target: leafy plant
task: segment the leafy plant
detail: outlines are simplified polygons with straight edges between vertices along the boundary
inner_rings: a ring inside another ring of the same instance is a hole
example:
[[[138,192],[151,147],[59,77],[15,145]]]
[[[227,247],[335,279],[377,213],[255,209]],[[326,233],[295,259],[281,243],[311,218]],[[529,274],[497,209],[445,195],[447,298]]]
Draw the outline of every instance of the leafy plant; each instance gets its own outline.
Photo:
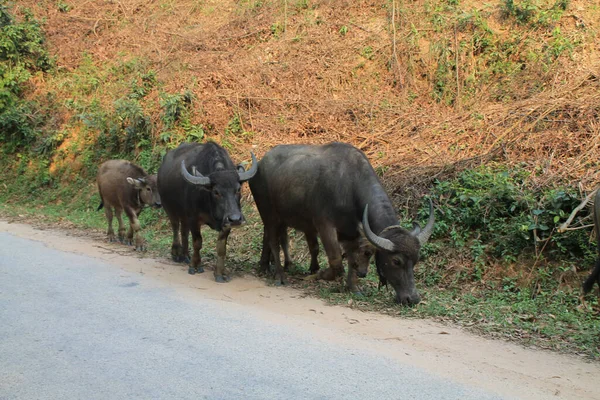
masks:
[[[17,21],[10,13],[6,1],[1,1],[0,6],[0,141],[6,144],[5,150],[12,153],[19,148],[27,146],[34,142],[39,133],[39,129],[45,122],[44,116],[36,112],[37,104],[33,101],[29,101],[22,98],[25,83],[29,80],[34,73],[47,71],[52,68],[53,62],[45,47],[45,40],[41,26],[28,10],[24,10],[22,21]]]
[[[564,221],[579,202],[577,194],[571,189],[540,189],[529,187],[529,173],[522,169],[492,165],[464,171],[455,178],[447,181],[440,181],[435,184],[432,196],[438,199],[439,207],[434,237],[445,237],[453,251],[458,251],[469,260],[465,268],[471,272],[460,279],[470,276],[480,280],[483,270],[489,266],[505,263],[509,264],[528,254],[534,257],[543,257],[547,260],[569,260],[574,256],[585,259],[591,264],[594,256],[585,231],[580,230],[558,235],[554,228]],[[428,210],[423,207],[421,217],[426,219]]]

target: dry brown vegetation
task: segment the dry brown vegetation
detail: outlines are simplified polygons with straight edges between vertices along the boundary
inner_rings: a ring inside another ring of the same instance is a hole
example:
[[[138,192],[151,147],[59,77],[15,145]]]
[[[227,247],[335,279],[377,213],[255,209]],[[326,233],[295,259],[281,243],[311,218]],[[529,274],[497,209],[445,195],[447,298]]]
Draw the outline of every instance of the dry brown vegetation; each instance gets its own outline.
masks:
[[[503,163],[524,163],[542,183],[580,181],[587,190],[598,183],[600,90],[597,30],[600,22],[600,9],[583,0],[570,1],[558,21],[520,23],[506,11],[507,1],[390,0],[386,1],[304,0],[158,0],[42,1],[24,0],[17,2],[16,11],[29,7],[37,18],[44,18],[47,38],[60,70],[67,73],[78,69],[86,53],[97,66],[113,64],[115,60],[137,58],[155,71],[164,91],[174,93],[189,89],[197,96],[192,120],[205,126],[213,139],[220,140],[231,118],[237,114],[247,136],[233,139],[233,153],[246,154],[251,145],[259,155],[278,143],[345,141],[362,148],[391,184],[427,182],[434,175],[495,158]],[[108,105],[121,95],[118,88],[105,85],[88,94]],[[158,92],[149,93],[149,112],[160,132]],[[34,80],[34,91],[54,90],[72,97],[54,81]],[[529,1],[539,5],[538,11],[549,10],[557,1]],[[74,135],[79,129],[64,116],[66,130]]]

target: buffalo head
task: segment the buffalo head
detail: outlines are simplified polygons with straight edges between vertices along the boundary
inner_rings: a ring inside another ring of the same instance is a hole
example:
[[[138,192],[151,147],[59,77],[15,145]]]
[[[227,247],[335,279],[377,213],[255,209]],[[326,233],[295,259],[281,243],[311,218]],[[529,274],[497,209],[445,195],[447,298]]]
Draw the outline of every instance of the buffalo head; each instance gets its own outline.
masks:
[[[415,223],[411,232],[398,225],[385,228],[377,235],[371,230],[368,219],[368,204],[365,208],[363,215],[363,227],[366,238],[376,247],[375,259],[378,272],[382,283],[390,282],[396,293],[395,299],[397,303],[411,305],[420,303],[420,297],[414,283],[414,268],[419,259],[419,253],[421,246],[427,242],[432,232],[435,219],[432,203],[430,199],[430,213],[428,222],[423,230]]]
[[[146,177],[135,178],[127,177],[127,182],[131,185],[138,191],[139,195],[140,202],[144,205],[148,205],[157,208],[161,208],[161,201],[159,193],[157,187],[157,179],[156,175],[150,175]]]
[[[193,167],[193,174],[189,174],[183,159],[181,163],[181,172],[184,179],[188,182],[203,190],[209,191],[211,196],[212,202],[211,212],[215,221],[220,221],[221,226],[224,228],[241,225],[244,221],[240,206],[241,192],[241,184],[250,179],[255,175],[258,169],[258,164],[255,155],[251,152],[252,162],[252,166],[249,171],[244,171],[242,167],[238,167],[234,170],[217,168],[215,171],[206,176],[203,175]]]

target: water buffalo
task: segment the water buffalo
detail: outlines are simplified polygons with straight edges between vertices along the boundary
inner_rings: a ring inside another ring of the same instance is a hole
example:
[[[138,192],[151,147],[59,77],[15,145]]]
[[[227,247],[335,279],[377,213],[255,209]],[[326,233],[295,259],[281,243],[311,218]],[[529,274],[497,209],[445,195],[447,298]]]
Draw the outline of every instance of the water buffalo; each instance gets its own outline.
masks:
[[[584,293],[589,293],[592,289],[596,282],[600,287],[600,189],[596,193],[594,200],[593,213],[594,228],[596,235],[597,247],[598,255],[594,269],[587,279],[583,282],[583,289]]]
[[[138,217],[145,205],[157,207],[161,207],[161,202],[157,187],[156,175],[149,175],[140,167],[126,160],[109,160],[100,165],[97,177],[97,183],[101,199],[101,202],[97,210],[104,208],[108,226],[107,236],[110,242],[114,241],[115,237],[112,225],[113,213],[113,207],[119,224],[118,233],[118,239],[128,245],[132,245],[134,234],[136,250],[145,250],[145,244],[139,232],[141,228]],[[125,230],[121,215],[124,210],[130,222],[130,228],[125,239]]]
[[[330,280],[342,275],[344,270],[339,242],[344,246],[349,257],[350,270],[355,266],[362,222],[365,236],[374,247],[377,270],[382,283],[389,282],[395,290],[397,302],[403,304],[417,304],[421,299],[415,287],[413,271],[418,260],[421,246],[426,243],[432,232],[435,219],[431,202],[429,219],[422,232],[417,223],[411,232],[400,226],[392,204],[365,154],[347,143],[332,143],[324,145],[280,145],[267,152],[258,165],[258,171],[249,183],[265,228],[264,245],[260,265],[268,264],[271,253],[275,266],[275,281],[280,284],[286,282],[279,258],[279,249],[283,228],[289,226],[313,236],[319,234],[328,258],[329,268],[319,271],[318,278]],[[348,285],[352,289],[352,281]]]
[[[183,143],[177,148],[166,154],[158,172],[158,189],[161,196],[163,207],[169,217],[173,231],[172,258],[177,262],[189,262],[189,250],[188,235],[191,230],[193,245],[193,254],[188,271],[191,275],[203,271],[199,252],[202,247],[201,225],[205,224],[219,232],[217,243],[217,262],[214,274],[216,282],[224,282],[229,280],[224,267],[227,239],[232,227],[240,226],[244,221],[240,205],[241,193],[241,184],[251,178],[257,172],[257,162],[255,156],[251,154],[253,163],[250,171],[244,171],[243,167],[235,166],[225,149],[212,141],[205,144],[193,143]]]

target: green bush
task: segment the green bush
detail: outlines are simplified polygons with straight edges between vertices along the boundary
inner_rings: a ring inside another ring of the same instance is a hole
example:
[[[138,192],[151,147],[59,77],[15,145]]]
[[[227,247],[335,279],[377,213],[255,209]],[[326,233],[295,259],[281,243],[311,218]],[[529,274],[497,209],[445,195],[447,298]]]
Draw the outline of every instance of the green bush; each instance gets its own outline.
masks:
[[[529,173],[521,168],[491,165],[464,171],[453,179],[436,182],[431,195],[439,205],[436,215],[437,219],[433,238],[444,238],[445,242],[439,245],[432,244],[428,252],[440,250],[442,247],[460,249],[467,252],[475,269],[486,264],[511,263],[523,256],[541,257],[549,261],[571,260],[575,258],[584,258],[591,266],[594,258],[593,246],[589,242],[589,230],[580,230],[559,234],[555,230],[570,214],[580,201],[578,194],[574,188],[538,188],[532,185]],[[428,211],[425,206],[421,211],[421,218],[427,218]]]
[[[51,68],[53,63],[45,47],[45,39],[40,25],[27,10],[24,14],[23,21],[17,21],[9,11],[6,1],[0,1],[0,141],[6,144],[4,150],[10,153],[22,147],[30,145],[34,142],[39,134],[39,128],[44,122],[43,113],[36,113],[36,103],[22,99],[23,85],[29,80],[34,73],[47,71]]]

